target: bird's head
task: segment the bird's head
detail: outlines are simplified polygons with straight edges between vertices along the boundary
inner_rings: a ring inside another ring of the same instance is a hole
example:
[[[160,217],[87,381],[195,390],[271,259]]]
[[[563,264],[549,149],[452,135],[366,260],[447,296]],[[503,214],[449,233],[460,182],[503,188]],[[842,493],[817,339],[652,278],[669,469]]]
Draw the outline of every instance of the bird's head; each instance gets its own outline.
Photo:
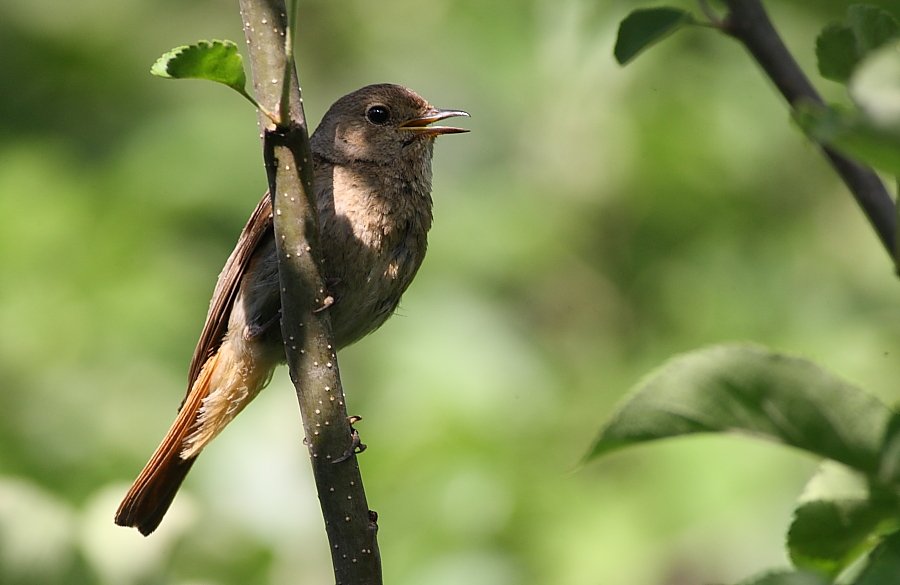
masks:
[[[337,163],[356,161],[366,161],[385,165],[402,158],[428,156],[435,137],[444,134],[468,132],[468,130],[449,126],[433,126],[432,124],[451,117],[470,115],[464,111],[437,109],[408,88],[390,84],[379,84],[364,87],[337,100],[326,113],[311,139],[313,150]]]

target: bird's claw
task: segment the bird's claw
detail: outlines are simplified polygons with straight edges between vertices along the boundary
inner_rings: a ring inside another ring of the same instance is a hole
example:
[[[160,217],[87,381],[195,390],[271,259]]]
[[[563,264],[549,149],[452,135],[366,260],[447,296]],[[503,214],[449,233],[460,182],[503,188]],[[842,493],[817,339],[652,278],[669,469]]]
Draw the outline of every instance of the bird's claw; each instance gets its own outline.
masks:
[[[336,303],[339,297],[334,291],[334,287],[340,282],[341,278],[327,278],[325,281],[325,289],[328,293],[322,302],[322,306],[314,310],[313,313],[317,313],[326,309]]]
[[[323,300],[321,306],[313,310],[313,313],[318,313],[326,309],[334,304],[335,300],[332,295],[327,295]]]
[[[368,446],[362,443],[361,444],[358,431],[352,427],[353,423],[360,421],[361,417],[354,415],[348,417],[348,422],[351,426],[351,444],[345,452],[339,457],[333,460],[332,464],[340,463],[347,460],[355,454],[363,452]]]

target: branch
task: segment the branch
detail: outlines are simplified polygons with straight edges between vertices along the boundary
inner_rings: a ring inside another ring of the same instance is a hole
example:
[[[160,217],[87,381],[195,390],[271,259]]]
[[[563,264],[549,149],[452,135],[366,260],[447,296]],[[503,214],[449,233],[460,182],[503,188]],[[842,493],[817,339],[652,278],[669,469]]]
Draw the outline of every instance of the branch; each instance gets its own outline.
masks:
[[[277,114],[279,125],[273,129],[271,120],[260,113],[259,121],[272,204],[281,288],[282,312],[282,330],[291,378],[296,389],[319,498],[329,540],[336,583],[381,585],[382,581],[374,514],[369,512],[357,462],[336,359],[329,312],[320,310],[327,303],[323,281],[311,153],[300,93],[292,60],[285,50],[286,12],[283,0],[240,0],[240,4],[255,92],[259,103]],[[282,79],[290,79],[289,108],[278,108],[282,98]]]
[[[803,101],[824,105],[823,100],[799,66],[775,30],[759,0],[723,0],[729,9],[720,29],[742,42],[792,107]],[[820,145],[825,155],[848,187],[868,218],[891,257],[895,257],[896,207],[881,180],[873,170],[846,157],[829,147]]]

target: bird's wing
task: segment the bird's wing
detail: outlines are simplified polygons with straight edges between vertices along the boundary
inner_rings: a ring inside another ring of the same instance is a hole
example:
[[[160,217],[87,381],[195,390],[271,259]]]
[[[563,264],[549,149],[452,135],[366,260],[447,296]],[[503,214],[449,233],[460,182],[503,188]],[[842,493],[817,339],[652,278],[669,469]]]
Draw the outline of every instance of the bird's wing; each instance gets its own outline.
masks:
[[[187,395],[180,408],[178,417],[154,454],[125,496],[116,514],[115,523],[124,526],[136,526],[144,536],[154,531],[164,516],[185,476],[191,467],[202,445],[185,457],[186,439],[195,428],[205,400],[210,396],[212,376],[218,367],[233,368],[235,361],[233,352],[220,360],[220,349],[227,331],[229,318],[243,279],[255,254],[272,228],[271,203],[267,193],[258,204],[241,234],[234,250],[228,259],[218,279],[205,324],[191,363]],[[258,391],[262,384],[251,385]],[[260,374],[265,376],[268,370],[262,369]],[[227,419],[218,429],[227,424]]]
[[[240,289],[241,281],[248,269],[251,259],[266,235],[272,230],[272,212],[270,196],[267,192],[260,201],[243,230],[233,251],[219,275],[204,327],[193,356],[189,372],[188,387],[188,395],[206,362],[219,348],[227,331],[229,318],[232,307]]]

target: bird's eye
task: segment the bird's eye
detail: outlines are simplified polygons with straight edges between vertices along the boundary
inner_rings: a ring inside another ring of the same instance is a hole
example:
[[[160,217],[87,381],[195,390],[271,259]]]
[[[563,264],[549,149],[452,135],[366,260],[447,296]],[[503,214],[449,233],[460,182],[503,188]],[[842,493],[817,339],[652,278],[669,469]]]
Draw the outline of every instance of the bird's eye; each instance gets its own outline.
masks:
[[[390,117],[390,113],[386,106],[380,105],[373,105],[367,110],[366,115],[367,119],[373,124],[380,125],[387,123]]]

